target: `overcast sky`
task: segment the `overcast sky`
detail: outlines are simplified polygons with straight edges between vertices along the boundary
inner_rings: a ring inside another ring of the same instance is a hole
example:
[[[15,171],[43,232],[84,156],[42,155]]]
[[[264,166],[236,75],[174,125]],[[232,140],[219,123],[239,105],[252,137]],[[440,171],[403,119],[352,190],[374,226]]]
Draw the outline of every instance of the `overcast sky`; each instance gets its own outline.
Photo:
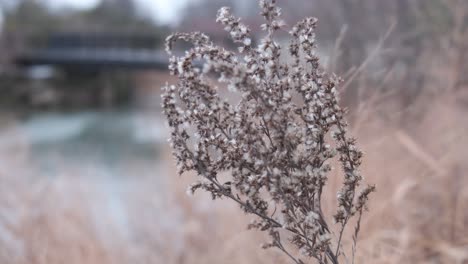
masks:
[[[197,0],[136,0],[142,9],[146,11],[157,21],[165,23],[170,23],[176,21],[176,15],[179,10],[188,2]],[[100,0],[46,0],[50,5],[57,8],[66,6],[71,7],[83,9],[90,8],[97,4]]]

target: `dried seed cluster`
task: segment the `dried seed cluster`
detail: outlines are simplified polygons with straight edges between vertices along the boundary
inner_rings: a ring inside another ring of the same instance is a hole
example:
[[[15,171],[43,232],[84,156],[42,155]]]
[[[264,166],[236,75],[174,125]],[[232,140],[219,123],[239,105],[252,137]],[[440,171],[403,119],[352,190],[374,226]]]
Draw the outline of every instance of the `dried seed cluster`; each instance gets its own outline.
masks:
[[[355,146],[355,140],[347,135],[344,113],[338,102],[337,85],[341,82],[336,76],[326,74],[320,67],[319,60],[315,53],[316,46],[314,29],[317,23],[316,18],[306,18],[292,28],[288,51],[290,56],[288,61],[279,60],[283,48],[273,38],[274,33],[285,26],[280,17],[280,10],[273,1],[261,0],[260,4],[261,14],[267,22],[261,27],[267,33],[257,47],[253,47],[249,28],[231,14],[229,8],[220,9],[216,21],[223,25],[239,48],[238,52],[229,51],[212,43],[209,37],[199,32],[191,33],[176,33],[167,38],[167,51],[171,54],[173,44],[179,39],[193,43],[193,47],[180,57],[172,56],[169,67],[171,74],[178,76],[179,82],[175,85],[166,85],[162,98],[163,109],[171,129],[171,144],[180,174],[194,170],[202,179],[189,187],[190,194],[201,188],[211,193],[213,198],[228,198],[237,202],[246,213],[254,214],[258,218],[249,226],[268,232],[273,240],[263,247],[275,247],[283,251],[296,263],[304,263],[301,258],[314,258],[320,263],[339,263],[343,230],[352,216],[361,215],[366,206],[369,194],[375,189],[370,186],[358,191],[362,178],[358,169],[361,163],[362,152]],[[338,194],[338,208],[334,217],[340,234],[334,235],[322,211],[322,195],[331,167],[330,162],[336,155],[342,165],[344,179],[342,188]],[[234,104],[219,95],[219,88],[212,79],[213,75],[232,92],[241,95],[240,101]],[[304,256],[293,256],[285,246],[285,239],[296,246]],[[228,182],[220,180],[219,174],[226,171],[231,172],[231,178]],[[196,67],[194,61],[203,61],[203,68]]]

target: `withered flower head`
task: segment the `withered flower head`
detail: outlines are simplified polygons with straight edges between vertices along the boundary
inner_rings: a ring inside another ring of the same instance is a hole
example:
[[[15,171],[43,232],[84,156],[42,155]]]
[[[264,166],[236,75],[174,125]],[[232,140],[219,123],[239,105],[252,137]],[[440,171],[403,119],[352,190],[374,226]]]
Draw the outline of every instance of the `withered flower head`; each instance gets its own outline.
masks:
[[[216,21],[224,26],[238,47],[237,53],[216,45],[203,33],[176,33],[167,38],[167,51],[171,53],[174,42],[180,40],[191,42],[194,46],[181,57],[172,56],[169,67],[171,74],[178,76],[178,84],[163,87],[162,103],[171,131],[171,144],[180,174],[187,171],[194,171],[201,177],[199,181],[190,186],[189,193],[201,188],[211,193],[213,198],[228,198],[237,202],[246,213],[256,215],[256,220],[249,226],[268,232],[273,240],[263,247],[275,247],[283,251],[296,263],[304,263],[301,258],[288,252],[283,238],[295,245],[306,259],[313,258],[320,263],[339,263],[343,231],[352,216],[361,215],[374,186],[358,191],[362,178],[359,169],[363,153],[355,146],[355,140],[347,135],[347,124],[344,119],[344,110],[339,106],[337,89],[340,79],[323,71],[316,55],[315,29],[318,19],[308,17],[296,24],[290,31],[291,38],[288,49],[283,49],[273,37],[275,32],[284,28],[285,24],[280,18],[280,10],[273,1],[261,0],[261,14],[266,21],[262,28],[266,33],[257,46],[253,46],[249,29],[225,7],[219,10]],[[334,234],[322,211],[322,194],[332,167],[330,163],[336,155],[342,166],[343,184],[338,194],[337,209],[334,219],[338,227],[338,234]],[[220,96],[219,89],[211,76],[219,76],[218,82],[228,87],[231,92],[239,94],[241,99],[235,104]],[[227,181],[221,181],[219,173],[230,171],[231,178]],[[194,61],[201,61],[204,66],[200,69]],[[289,53],[289,58],[284,58],[282,50]]]

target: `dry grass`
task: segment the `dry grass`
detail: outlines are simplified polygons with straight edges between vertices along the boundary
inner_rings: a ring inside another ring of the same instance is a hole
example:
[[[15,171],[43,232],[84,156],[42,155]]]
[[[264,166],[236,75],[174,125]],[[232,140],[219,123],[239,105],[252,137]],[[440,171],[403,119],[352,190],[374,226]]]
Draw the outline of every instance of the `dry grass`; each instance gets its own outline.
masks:
[[[152,193],[151,181],[147,179],[141,181],[141,192],[127,197],[131,225],[138,237],[126,237],[113,227],[112,220],[101,220],[109,224],[104,231],[94,222],[91,203],[101,200],[100,190],[91,178],[73,177],[73,169],[61,177],[50,179],[36,179],[27,175],[35,169],[26,170],[31,158],[25,146],[8,150],[16,155],[2,155],[0,206],[0,258],[3,263],[157,263],[204,263],[287,263],[279,252],[261,250],[258,245],[266,239],[262,235],[245,229],[249,219],[238,214],[238,209],[228,201],[211,201],[209,197],[198,195],[194,199],[185,195],[186,183],[191,182],[190,175],[181,178],[170,174],[170,198],[155,213],[144,213],[152,208],[151,200],[160,199],[160,195]],[[410,124],[401,125],[398,118],[384,119],[374,112],[366,113],[367,118],[356,129],[356,134],[367,155],[363,169],[368,181],[376,183],[378,190],[371,204],[371,212],[364,217],[363,230],[358,247],[358,263],[468,263],[468,183],[466,158],[468,142],[466,108],[449,96],[425,103],[431,106],[415,106],[409,111],[417,111],[418,107],[424,107],[424,114]],[[167,217],[177,223],[171,228],[158,223],[165,217],[158,215],[165,210],[169,211],[176,208],[178,213]],[[167,171],[173,171],[172,159],[166,149],[163,159]],[[333,179],[329,183],[332,189],[340,183]],[[101,217],[112,217],[102,211]],[[6,169],[6,163],[16,169]]]
[[[378,192],[372,201],[370,213],[364,218],[362,235],[359,244],[358,263],[468,263],[468,206],[468,178],[465,173],[468,168],[465,161],[468,140],[467,133],[466,107],[452,103],[454,98],[447,97],[424,103],[432,105],[421,118],[403,128],[398,122],[384,121],[374,114],[369,114],[367,119],[357,132],[359,140],[367,154],[364,171],[368,181],[376,183],[378,187]],[[229,227],[224,230],[228,237],[234,238],[239,241],[236,247],[240,255],[249,255],[255,259],[256,254],[251,254],[250,245],[246,246],[244,239],[250,240],[251,234],[231,234],[233,225],[240,231],[238,221],[224,221],[221,218],[220,222]],[[222,238],[206,238],[214,232],[200,232],[200,236],[210,243],[207,247],[216,252],[222,252],[227,246]],[[217,208],[217,212],[228,216],[232,214],[231,209]],[[338,183],[331,179],[330,185],[335,187]],[[216,261],[203,263],[219,263]],[[251,263],[247,261],[235,263]]]
[[[171,264],[252,263],[289,263],[275,250],[263,251],[259,245],[267,238],[246,228],[249,218],[238,214],[238,208],[228,201],[213,201],[208,197],[199,194],[194,198],[185,196],[185,186],[192,181],[190,174],[181,178],[176,176],[172,160],[167,149],[163,151],[164,171],[169,171],[168,197],[161,203],[161,194],[154,192],[155,181],[145,178],[136,183],[138,191],[124,196],[129,228],[132,235],[125,235],[116,225],[108,211],[99,212],[100,221],[96,221],[93,204],[103,200],[101,190],[93,178],[77,176],[83,171],[66,168],[61,177],[40,179],[34,177],[33,157],[28,150],[28,144],[19,137],[9,148],[0,150],[0,262],[16,264],[37,263],[57,264],[62,263],[166,263]],[[401,111],[395,109],[400,99],[397,95],[376,95],[367,100],[351,123],[366,154],[362,172],[369,182],[376,183],[378,190],[371,202],[371,211],[365,215],[358,250],[357,263],[468,263],[468,182],[466,157],[468,153],[468,106],[463,99],[467,87],[435,97],[422,95],[411,106]],[[330,190],[338,188],[339,178],[329,181]],[[1,120],[3,125],[11,119]],[[335,197],[332,190],[329,197]]]

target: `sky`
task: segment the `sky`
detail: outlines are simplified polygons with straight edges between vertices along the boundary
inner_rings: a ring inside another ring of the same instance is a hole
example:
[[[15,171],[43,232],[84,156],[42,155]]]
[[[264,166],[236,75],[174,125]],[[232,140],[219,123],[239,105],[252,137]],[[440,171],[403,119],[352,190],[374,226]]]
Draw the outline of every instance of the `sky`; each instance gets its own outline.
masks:
[[[195,0],[135,0],[140,6],[141,10],[147,11],[151,17],[152,17],[157,21],[163,23],[172,23],[177,21],[177,12],[187,3]],[[100,0],[46,0],[50,6],[55,8],[66,7],[72,7],[82,9],[90,8],[97,4]]]

